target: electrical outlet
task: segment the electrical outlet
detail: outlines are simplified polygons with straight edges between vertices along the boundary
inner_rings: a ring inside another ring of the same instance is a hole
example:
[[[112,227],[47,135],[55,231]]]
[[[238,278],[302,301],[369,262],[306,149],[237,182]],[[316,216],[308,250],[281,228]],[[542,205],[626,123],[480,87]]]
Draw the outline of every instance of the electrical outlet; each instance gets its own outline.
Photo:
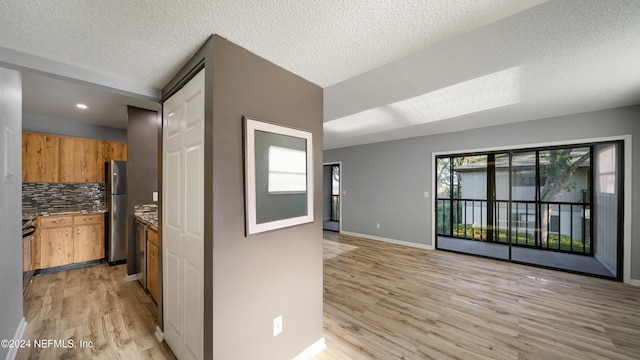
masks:
[[[282,315],[279,316],[273,319],[273,335],[274,337],[280,334],[283,330]]]
[[[380,229],[380,223],[376,223],[376,228],[379,229]]]
[[[424,193],[424,198],[429,198],[429,193],[430,192],[426,191]]]
[[[153,191],[152,196],[153,201],[157,202],[158,200],[158,192],[154,192]]]

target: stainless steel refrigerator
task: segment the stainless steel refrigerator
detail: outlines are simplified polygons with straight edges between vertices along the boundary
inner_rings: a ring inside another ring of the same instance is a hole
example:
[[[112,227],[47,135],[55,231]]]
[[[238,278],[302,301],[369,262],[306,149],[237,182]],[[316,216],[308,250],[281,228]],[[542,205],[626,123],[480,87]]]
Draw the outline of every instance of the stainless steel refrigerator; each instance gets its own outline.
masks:
[[[127,193],[126,170],[126,162],[113,160],[106,163],[106,173],[107,189],[110,195],[107,232],[107,259],[110,264],[121,262],[127,259],[126,223],[127,219],[126,213],[127,211]]]

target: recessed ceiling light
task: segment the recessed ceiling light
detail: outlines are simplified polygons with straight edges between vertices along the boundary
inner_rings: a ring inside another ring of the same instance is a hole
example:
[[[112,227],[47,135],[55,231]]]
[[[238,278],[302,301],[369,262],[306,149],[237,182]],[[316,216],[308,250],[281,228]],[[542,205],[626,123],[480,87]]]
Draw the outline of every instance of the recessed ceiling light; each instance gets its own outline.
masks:
[[[87,105],[79,103],[75,106],[77,106],[77,108],[82,109],[86,109],[88,108]]]

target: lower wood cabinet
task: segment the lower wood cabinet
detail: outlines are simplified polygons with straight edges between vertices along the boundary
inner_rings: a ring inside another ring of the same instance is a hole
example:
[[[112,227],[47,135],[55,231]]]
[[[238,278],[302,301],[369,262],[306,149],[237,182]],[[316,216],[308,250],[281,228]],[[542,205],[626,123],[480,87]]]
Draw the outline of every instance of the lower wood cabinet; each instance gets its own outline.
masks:
[[[91,214],[89,215],[78,215],[74,216],[73,260],[74,263],[101,259],[105,257],[104,228],[104,214]]]
[[[147,232],[147,269],[146,273],[147,279],[146,283],[147,285],[147,289],[151,295],[153,299],[157,302],[158,298],[158,272],[159,268],[158,263],[158,254],[159,248],[158,235],[157,231],[149,228]]]
[[[46,268],[70,264],[73,262],[73,216],[41,217],[39,230],[40,236],[40,259],[39,263],[41,268]]]
[[[42,217],[37,220],[39,226],[36,245],[39,249],[33,252],[40,255],[33,262],[39,264],[39,268],[46,268],[65,265],[104,258],[104,214],[98,214],[89,214],[62,216],[52,216]]]

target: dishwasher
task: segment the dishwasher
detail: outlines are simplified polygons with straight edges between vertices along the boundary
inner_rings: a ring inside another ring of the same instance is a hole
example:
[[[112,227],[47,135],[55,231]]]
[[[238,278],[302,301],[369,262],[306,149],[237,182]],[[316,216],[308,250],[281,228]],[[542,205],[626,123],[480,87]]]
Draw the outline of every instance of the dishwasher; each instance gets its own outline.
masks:
[[[146,270],[147,265],[146,262],[146,254],[147,250],[146,246],[147,238],[147,232],[148,226],[141,222],[136,220],[135,223],[135,242],[137,249],[137,271],[140,275],[139,280],[145,290],[147,287],[146,279],[147,281]]]

